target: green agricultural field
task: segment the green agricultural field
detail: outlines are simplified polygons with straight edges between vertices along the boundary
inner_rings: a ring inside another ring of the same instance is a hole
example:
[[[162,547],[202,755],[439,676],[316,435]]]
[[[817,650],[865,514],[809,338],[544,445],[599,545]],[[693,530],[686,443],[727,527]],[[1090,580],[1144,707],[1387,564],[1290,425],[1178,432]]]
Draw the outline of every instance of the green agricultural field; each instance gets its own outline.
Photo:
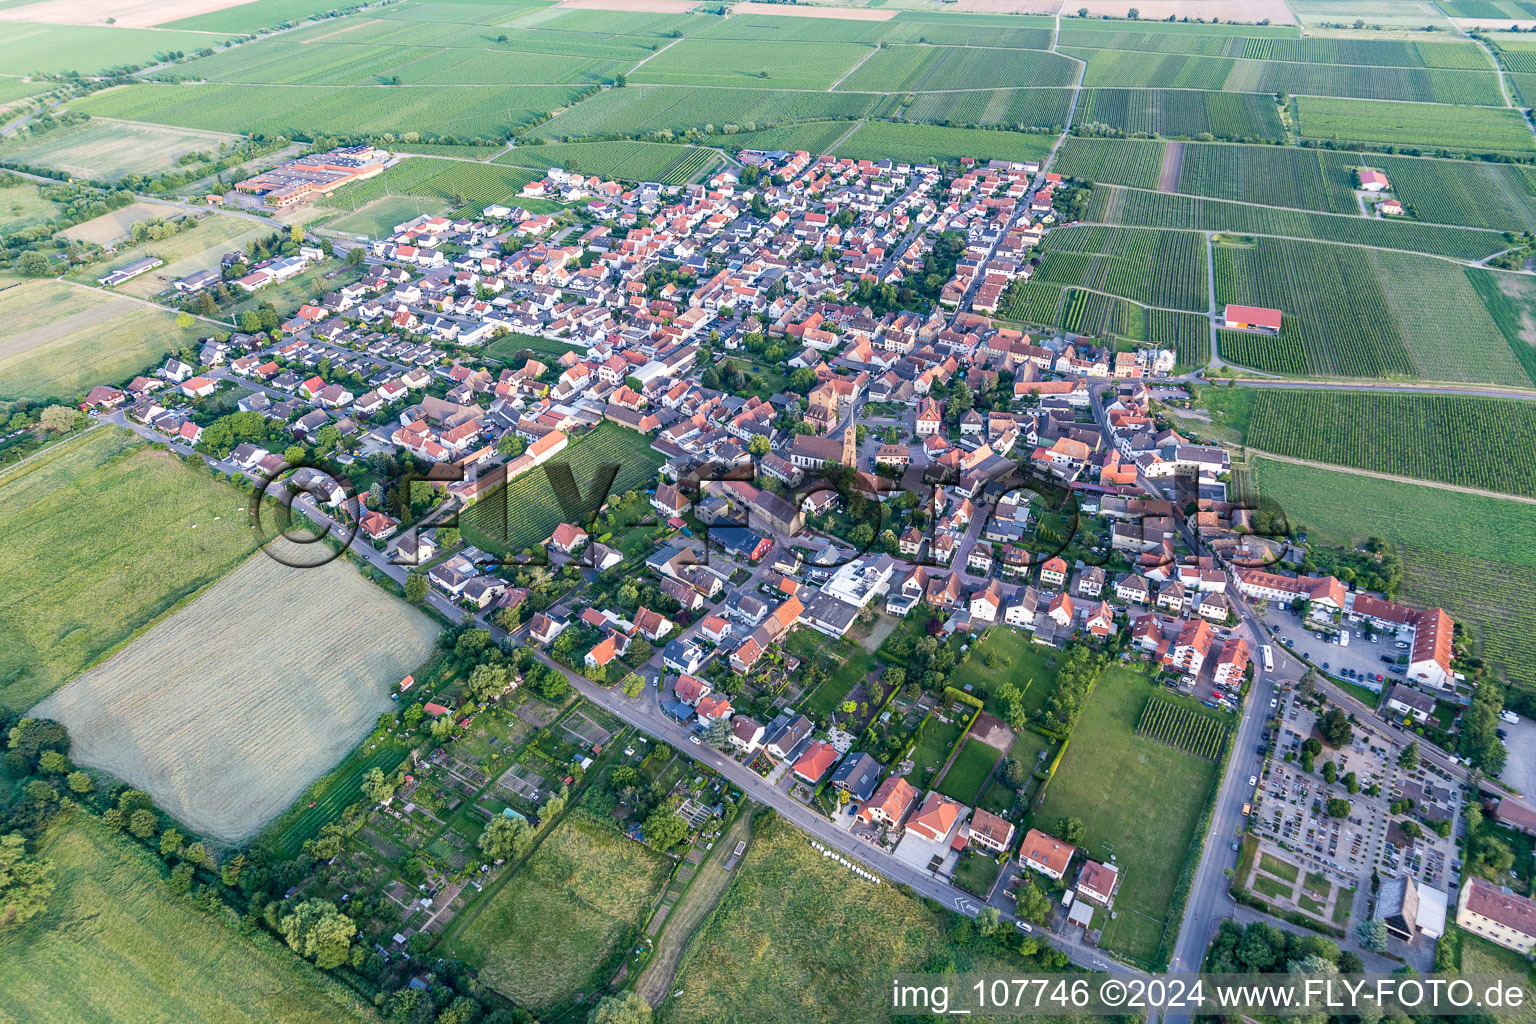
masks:
[[[1030,283],[1074,285],[1119,296],[1147,306],[1204,312],[1208,309],[1207,266],[1204,237],[1191,232],[1099,227],[1068,227],[1051,231],[1044,239],[1042,261]]]
[[[884,47],[870,56],[866,49],[859,57],[869,56],[838,85],[839,89],[858,92],[919,92],[958,89],[979,89],[1009,87],[1061,87],[1074,85],[1077,75],[1077,64],[1061,55],[1038,50],[1018,50],[970,46],[897,45]]]
[[[1068,136],[1059,149],[1052,170],[1067,177],[1098,183],[1110,183],[1149,189],[1158,188],[1168,147],[1167,143],[1159,140],[1103,139]]]
[[[155,174],[175,165],[184,154],[199,152],[217,156],[222,148],[239,144],[240,137],[226,133],[93,118],[86,122],[36,135],[26,133],[0,147],[0,159],[64,171],[71,176],[113,183],[130,174]]]
[[[853,123],[843,120],[805,122],[779,126],[752,132],[744,132],[716,140],[730,152],[735,153],[743,149],[805,151],[815,155],[831,151],[831,147],[854,127]]]
[[[215,130],[281,135],[419,132],[428,136],[445,135],[498,138],[581,98],[589,86],[526,86],[511,90],[497,86],[453,86],[397,88],[367,86],[341,87],[228,84],[174,85],[143,83],[108,89],[71,102],[70,108],[96,115]]]
[[[254,550],[257,542],[245,513],[249,497],[163,451],[154,451],[129,431],[106,425],[55,446],[22,467],[0,474],[0,566],[14,585],[0,601],[0,620],[9,639],[0,658],[0,703],[15,709],[28,708],[229,571]]]
[[[1086,61],[1083,86],[1091,87],[1222,90],[1235,62],[1231,59],[1175,53],[1154,53],[1129,50],[1080,50],[1064,49],[1062,52]]]
[[[1536,289],[1531,288],[1524,276],[1467,267],[1467,277],[1482,299],[1490,315],[1507,341],[1511,351],[1532,381],[1536,383]]]
[[[1380,143],[1473,152],[1528,152],[1533,144],[1531,130],[1518,111],[1501,107],[1466,107],[1437,104],[1382,101],[1366,103],[1350,100],[1304,96],[1296,99],[1299,129],[1304,138],[1361,143]]]
[[[1536,497],[1536,403],[1509,399],[1437,395],[1257,389],[1247,442],[1252,447],[1275,454],[1472,487]]]
[[[1355,182],[1352,174],[1342,173],[1339,164],[1358,165],[1359,157],[1316,149],[1264,146],[1188,143],[1182,149],[1176,189],[1182,193],[1218,199],[1322,211],[1359,216],[1359,208],[1353,192]],[[1137,185],[1134,181],[1104,178],[1114,184]]]
[[[1184,89],[1091,88],[1082,91],[1073,123],[1101,122],[1128,134],[1154,134],[1175,138],[1194,138],[1206,132],[1220,139],[1243,141],[1284,140],[1285,132],[1273,97],[1265,94],[1215,92]]]
[[[935,904],[909,895],[888,884],[875,886],[822,856],[796,828],[775,819],[759,830],[718,907],[695,935],[682,959],[673,995],[656,1009],[659,1024],[704,1024],[744,1018],[742,1007],[756,1024],[797,1024],[814,1019],[859,1024],[890,1020],[888,1004],[890,980],[893,973],[934,969],[1007,972],[1028,971],[1026,960],[983,953],[953,943],[947,936],[956,919]]]
[[[556,204],[518,198],[524,185],[541,177],[543,172],[527,168],[429,157],[412,157],[367,180],[344,186],[322,201],[321,205],[356,211],[370,203],[390,196],[418,196],[446,200],[452,209],[469,208],[474,214],[491,204],[517,205],[529,209],[557,209]]]
[[[972,738],[965,743],[955,760],[936,787],[938,791],[968,806],[973,805],[1003,753],[978,739]]]
[[[485,550],[511,556],[541,544],[569,514],[562,510],[544,467],[534,469],[495,490],[460,515],[465,538]],[[663,458],[650,448],[648,437],[607,422],[571,442],[545,466],[567,464],[578,488],[588,498],[599,466],[616,465],[620,467],[608,494],[613,497],[652,481]]]
[[[847,139],[837,146],[837,155],[870,160],[886,159],[919,163],[958,163],[962,157],[970,156],[982,161],[997,159],[1013,161],[1041,160],[1051,150],[1055,136],[1005,131],[870,121],[859,126]]]
[[[1528,379],[1465,274],[1448,273],[1454,266],[1432,258],[1365,248],[1271,238],[1217,244],[1214,251],[1218,306],[1235,303],[1281,309],[1286,321],[1278,337],[1224,330],[1220,342],[1223,359],[1273,373],[1333,377],[1408,377],[1490,383],[1528,383]]]
[[[275,1021],[318,1024],[348,1024],[378,1020],[371,1006],[321,970],[304,961],[263,932],[245,936],[228,916],[216,917],[197,909],[186,896],[175,896],[166,888],[160,859],[122,835],[112,833],[84,811],[65,812],[41,839],[41,856],[54,864],[56,887],[46,912],[25,925],[0,933],[0,988],[5,992],[4,1013],[9,1020],[122,1022],[216,1020],[237,1024]]]
[[[582,992],[591,993],[607,982],[638,938],[641,926],[673,866],[670,860],[577,809],[544,838],[533,855],[468,918],[466,925],[444,939],[448,952],[475,968],[482,983],[539,1014],[563,1006]]]
[[[1081,289],[1031,281],[1014,287],[1004,296],[1003,317],[1029,325],[1055,327],[1084,336],[1126,339],[1175,350],[1180,367],[1192,368],[1206,365],[1210,359],[1210,322],[1201,314],[1148,308],[1131,301]]]
[[[122,383],[169,354],[195,342],[199,327],[177,328],[175,315],[159,309],[123,301],[102,306],[82,297],[78,302],[53,307],[53,319],[22,332],[0,331],[0,399],[26,398],[72,400],[99,383]],[[46,282],[31,282],[0,295],[0,313],[22,305],[45,289],[63,287]],[[84,295],[85,289],[71,289]]]
[[[1207,710],[1193,702],[1171,698],[1142,674],[1119,666],[1106,671],[1089,698],[1061,762],[1033,816],[1038,827],[1049,829],[1063,816],[1082,819],[1087,830],[1082,846],[1094,858],[1106,861],[1113,853],[1125,876],[1116,903],[1117,918],[1105,927],[1101,946],[1149,969],[1162,966],[1179,925],[1173,904],[1174,888],[1189,858],[1199,855],[1198,821],[1215,790],[1217,764],[1135,733],[1147,700],[1156,694],[1205,716]]]
[[[1091,205],[1083,218],[1086,222],[1224,232],[1251,235],[1272,235],[1398,249],[1477,261],[1509,247],[1504,235],[1492,231],[1413,222],[1407,220],[1284,209],[1184,195],[1100,185],[1095,188]]]
[[[904,121],[933,122],[954,126],[998,127],[1018,130],[1045,129],[1058,132],[1065,128],[1071,108],[1072,90],[1060,88],[1023,88],[1019,89],[976,89],[947,92],[910,93],[900,97],[899,115]]]
[[[688,86],[728,86],[791,89],[829,89],[839,77],[872,53],[866,45],[828,41],[808,42],[788,48],[775,41],[700,39],[686,39],[657,53],[630,76],[633,82]]]
[[[1420,220],[1507,230],[1536,230],[1536,169],[1523,165],[1485,162],[1368,155],[1369,164],[1388,174],[1394,192],[1411,214]]]
[[[496,158],[495,162],[544,171],[552,167],[559,167],[605,178],[634,182],[659,182],[665,184],[682,184],[694,179],[719,156],[709,148],[631,141],[601,142],[539,145],[518,147]]]
[[[1350,548],[1375,535],[1396,544],[1406,563],[1402,599],[1419,606],[1440,606],[1473,630],[1483,657],[1511,678],[1536,684],[1536,640],[1528,626],[1536,617],[1536,555],[1526,541],[1536,530],[1536,508],[1520,502],[1449,491],[1411,483],[1388,481],[1258,458],[1249,477],[1245,494],[1278,504],[1290,525],[1304,528],[1314,542]]]
[[[711,127],[729,132],[729,125],[749,131],[786,122],[862,117],[871,113],[880,104],[891,102],[891,97],[838,92],[774,90],[770,81],[762,88],[695,88],[655,85],[632,85],[622,89],[606,89],[531,130],[530,135],[548,140],[575,140],[603,134],[644,134]]]
[[[176,51],[189,52],[221,44],[223,38],[216,34],[90,25],[60,25],[9,21],[0,43],[0,66],[12,74],[78,72],[84,75],[152,63],[160,56]]]

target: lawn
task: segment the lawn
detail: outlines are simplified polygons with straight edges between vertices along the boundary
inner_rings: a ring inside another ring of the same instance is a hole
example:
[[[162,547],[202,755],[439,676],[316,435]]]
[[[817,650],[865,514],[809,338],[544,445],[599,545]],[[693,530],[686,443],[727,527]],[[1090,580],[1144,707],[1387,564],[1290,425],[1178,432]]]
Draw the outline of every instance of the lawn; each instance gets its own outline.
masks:
[[[0,932],[0,1016],[13,1021],[80,1021],[158,1024],[198,1020],[256,1024],[279,1020],[296,1024],[337,1024],[378,1020],[370,1006],[340,984],[264,934],[242,935],[229,920],[212,917],[166,889],[160,860],[82,812],[67,813],[42,838],[41,855],[55,865],[57,886],[47,911],[24,926]]]
[[[450,211],[451,207],[446,201],[432,197],[392,196],[379,199],[339,219],[326,224],[325,230],[365,236],[371,239],[383,238],[393,233],[395,226],[413,219],[422,214],[440,216]]]
[[[50,221],[59,213],[59,207],[42,196],[40,186],[7,175],[0,177],[0,235],[9,235]]]
[[[929,788],[929,780],[945,764],[954,745],[961,738],[963,727],[960,721],[943,722],[935,715],[930,715],[921,729],[916,746],[910,756],[914,762],[914,768],[904,777],[920,791]]]
[[[242,218],[212,214],[177,234],[161,240],[143,242],[114,257],[71,275],[75,279],[93,282],[104,273],[148,256],[161,258],[163,265],[129,280],[113,291],[146,299],[170,288],[175,281],[200,271],[220,268],[222,255],[233,250],[243,250],[251,241],[274,234],[279,225],[264,226]],[[179,211],[166,207],[154,207],[153,216],[162,217]],[[212,325],[203,325],[204,334]]]
[[[516,361],[517,365],[521,365],[520,355],[526,351],[551,366],[563,355],[569,352],[581,353],[585,351],[583,347],[552,339],[512,332],[497,339],[485,348],[484,353],[487,358],[509,363]]]
[[[968,806],[973,805],[982,788],[986,783],[1002,755],[1001,751],[975,738],[971,738],[966,743],[936,788],[942,793]]]
[[[581,494],[581,507],[592,512],[607,498],[650,483],[663,460],[645,436],[606,421],[587,434],[572,440],[566,448],[541,467],[520,475],[488,495],[460,515],[464,538],[485,550],[510,557],[543,542],[561,522],[573,517],[557,499],[547,470],[562,464],[567,465]],[[607,496],[594,496],[592,489],[601,467],[617,465],[618,470]]]
[[[31,281],[0,293],[0,378],[0,400],[24,398],[70,402],[99,383],[122,383],[158,363],[163,357],[196,341],[200,327],[207,334],[208,323],[179,328],[174,314],[121,299],[111,300],[104,294],[51,281]]]
[[[1263,871],[1292,883],[1296,882],[1299,876],[1299,868],[1295,865],[1281,860],[1267,853],[1261,853],[1260,858],[1260,866]]]
[[[807,1021],[836,1021],[847,1024],[890,1020],[889,991],[892,973],[927,970],[1016,971],[1029,968],[1024,960],[977,956],[945,937],[955,920],[932,904],[887,884],[876,887],[822,856],[796,828],[776,819],[764,824],[735,873],[735,881],[684,955],[672,995],[656,1009],[659,1024],[712,1024],[749,1019],[756,1024],[800,1024]]]
[[[1292,896],[1294,888],[1293,884],[1274,879],[1262,874],[1254,876],[1253,885],[1260,893],[1273,899],[1288,898]]]
[[[957,885],[969,892],[984,897],[989,894],[1001,870],[999,862],[990,856],[969,848],[962,855],[955,871],[954,880]]]
[[[533,855],[506,884],[494,891],[463,928],[444,939],[449,953],[476,969],[481,982],[541,1015],[568,1003],[580,993],[591,993],[608,981],[637,937],[648,911],[670,873],[670,860],[577,810],[545,837]]]
[[[1536,1018],[1536,973],[1528,959],[1516,952],[1497,945],[1481,937],[1452,926],[1442,940],[1456,943],[1456,962],[1460,973],[1468,975],[1477,974],[1513,975],[1525,977],[1526,1005],[1518,1009],[1511,1008],[1490,1015],[1501,1024],[1531,1024]]]
[[[15,141],[0,147],[0,158],[34,166],[60,170],[73,177],[113,183],[130,174],[155,174],[177,166],[177,161],[188,153],[204,153],[218,157],[221,148],[233,147],[241,141],[238,135],[153,124],[96,118],[35,136],[25,132]]]
[[[1213,791],[1218,765],[1135,734],[1137,723],[1149,696],[1166,694],[1140,673],[1114,666],[1103,674],[1085,708],[1057,771],[1033,816],[1037,827],[1049,829],[1062,817],[1076,817],[1086,824],[1083,848],[1098,860],[1116,856],[1124,879],[1116,904],[1117,918],[1106,927],[1102,944],[1111,951],[1144,966],[1159,964],[1178,929],[1178,920],[1169,921],[1175,886],[1190,857],[1198,855],[1197,825]]]
[[[106,426],[58,445],[25,466],[0,476],[0,570],[12,584],[0,600],[0,620],[8,639],[0,656],[0,704],[25,710],[236,565],[255,548],[256,539],[242,510],[250,503],[248,496],[162,451],[153,451],[130,432]]]
[[[974,645],[965,663],[954,671],[950,684],[960,690],[969,684],[977,696],[983,698],[987,710],[995,714],[1001,713],[996,698],[1002,684],[1011,683],[1023,692],[1028,713],[1033,714],[1042,709],[1055,689],[1055,671],[1048,664],[1056,653],[1054,649],[1033,643],[1031,633],[1004,626],[993,626],[979,643]],[[986,664],[989,657],[996,659],[995,666]]]

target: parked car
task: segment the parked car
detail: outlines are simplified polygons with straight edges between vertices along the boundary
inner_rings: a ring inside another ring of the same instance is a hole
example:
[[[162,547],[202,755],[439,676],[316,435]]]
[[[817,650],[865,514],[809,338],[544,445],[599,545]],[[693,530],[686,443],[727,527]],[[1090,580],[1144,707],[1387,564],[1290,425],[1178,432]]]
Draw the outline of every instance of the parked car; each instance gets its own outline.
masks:
[[[1257,775],[1251,775],[1249,779],[1249,786],[1256,786],[1258,782]]]
[[[1269,704],[1272,709],[1276,708],[1278,704],[1277,698],[1271,698]]]
[[[1407,642],[1401,641],[1396,641],[1395,646],[1399,649],[1407,650],[1410,646]]]

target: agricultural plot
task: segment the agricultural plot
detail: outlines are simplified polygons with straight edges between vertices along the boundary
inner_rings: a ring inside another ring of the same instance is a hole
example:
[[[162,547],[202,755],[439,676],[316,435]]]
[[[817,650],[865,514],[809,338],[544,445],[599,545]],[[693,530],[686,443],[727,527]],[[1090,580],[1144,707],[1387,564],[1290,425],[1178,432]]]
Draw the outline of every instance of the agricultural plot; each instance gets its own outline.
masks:
[[[1020,89],[971,90],[909,94],[901,97],[899,109],[887,112],[910,121],[1020,129],[1043,128],[1059,131],[1064,129],[1070,113],[1072,90],[1056,88],[1025,88]]]
[[[953,164],[963,157],[973,157],[978,160],[1038,161],[1048,154],[1054,142],[1054,136],[995,130],[870,121],[857,127],[849,137],[837,146],[837,155],[870,160],[886,159],[919,163]]]
[[[612,83],[637,62],[633,55],[611,56],[591,56],[522,51],[514,49],[479,50],[450,49],[439,51],[421,59],[399,64],[388,73],[387,78],[399,77],[405,83],[458,85],[481,84],[583,83],[600,84]]]
[[[8,640],[0,654],[0,703],[17,710],[26,709],[229,570],[253,550],[256,541],[242,513],[248,497],[164,452],[153,451],[130,432],[110,426],[64,441],[0,479],[0,567],[14,584],[0,599],[0,620]]]
[[[672,996],[657,1008],[659,1024],[702,1024],[738,1018],[742,1007],[751,1007],[751,1019],[762,1024],[797,1024],[814,1019],[863,1024],[891,1019],[884,1002],[892,974],[947,962],[962,970],[1018,970],[1021,961],[979,958],[945,938],[954,921],[931,903],[902,893],[895,886],[870,884],[819,853],[796,828],[777,820],[767,823],[754,838],[719,906],[695,935],[684,954]]]
[[[184,211],[146,201],[140,200],[64,229],[60,233],[64,238],[104,246],[114,246],[131,237],[132,224],[151,219],[177,219],[184,215]]]
[[[1246,442],[1252,447],[1276,454],[1477,488],[1536,497],[1536,403],[1509,399],[1460,396],[1258,389]]]
[[[230,843],[245,839],[290,805],[311,781],[340,761],[389,707],[392,686],[430,653],[437,629],[430,619],[371,583],[345,562],[335,560],[317,568],[294,569],[259,554],[124,650],[42,702],[37,712],[67,725],[76,761],[103,769],[152,794],[159,805],[196,832]],[[249,521],[239,516],[237,528],[249,532]]]
[[[240,137],[224,133],[100,119],[92,120],[35,136],[24,133],[16,140],[0,147],[0,159],[65,171],[72,176],[114,183],[129,174],[154,174],[172,166],[187,153],[202,152],[216,157],[224,147],[238,144]]]
[[[685,39],[657,53],[630,76],[633,82],[693,86],[731,86],[792,89],[828,89],[843,74],[872,52],[869,47],[860,44],[820,41],[786,47],[778,42],[712,39]]]
[[[510,91],[500,86],[418,87],[322,87],[229,84],[171,85],[144,83],[105,90],[71,102],[71,108],[95,115],[199,128],[276,135],[347,134],[360,132],[500,138],[513,130],[576,101],[590,86],[529,86]]]
[[[476,910],[476,916],[448,943],[452,953],[477,969],[482,982],[521,1005],[540,1013],[565,1005],[580,992],[592,992],[608,980],[637,938],[647,913],[670,873],[670,860],[577,809],[545,837],[527,863]]]
[[[31,297],[47,294],[52,302],[47,308],[52,314],[45,322],[13,334],[13,327],[33,323],[30,314],[7,323],[7,329],[0,332],[0,400],[19,398],[71,401],[99,383],[126,381],[148,365],[194,342],[199,332],[197,324],[186,328],[177,327],[175,315],[157,308],[121,302],[101,306],[83,298],[75,302],[58,299],[71,293],[86,294],[85,289],[42,282],[29,282],[0,296],[0,311],[22,307]]]
[[[374,239],[388,236],[396,226],[423,214],[436,216],[448,213],[453,209],[450,203],[433,197],[409,196],[393,196],[374,200],[355,211],[325,225],[327,231],[359,235]]]
[[[1156,231],[1135,228],[1069,227],[1051,231],[1045,238],[1041,263],[1032,280],[1045,284],[1074,285],[1123,297],[1144,305],[1203,312],[1208,309],[1207,274],[1204,238],[1196,233]]]
[[[548,140],[569,140],[610,133],[633,134],[712,128],[729,131],[731,125],[748,131],[785,122],[863,117],[889,98],[864,94],[740,88],[687,88],[653,85],[635,85],[620,89],[604,90],[530,131],[531,135]]]
[[[1515,275],[1467,267],[1466,276],[1482,299],[1488,312],[1504,337],[1515,357],[1532,381],[1536,383],[1536,291],[1528,287],[1524,279]]]
[[[233,34],[247,34],[262,28],[267,28],[298,21],[348,5],[338,0],[263,0],[259,5],[244,3],[223,9],[164,23],[158,27],[203,32],[225,32]]]
[[[1304,96],[1296,99],[1299,132],[1306,138],[1356,143],[1379,143],[1469,152],[1527,152],[1532,146],[1531,130],[1519,112],[1510,108],[1472,107],[1382,101],[1365,104],[1350,100]]]
[[[1125,875],[1116,903],[1117,918],[1106,925],[1100,945],[1145,967],[1164,964],[1179,922],[1171,917],[1174,889],[1188,859],[1199,854],[1199,818],[1213,794],[1217,778],[1216,763],[1137,734],[1137,726],[1147,701],[1161,692],[1145,675],[1114,666],[1105,672],[1084,707],[1079,724],[1033,816],[1036,822],[1053,823],[1063,817],[1077,817],[1087,825],[1084,841],[1079,844],[1091,857],[1106,861],[1113,853]]]
[[[1219,760],[1229,730],[1222,723],[1213,718],[1196,713],[1188,707],[1170,700],[1154,696],[1148,700],[1136,729],[1137,734],[1158,741],[1174,748],[1208,760]]]
[[[1490,67],[1483,70],[1464,70],[1342,65],[1321,63],[1286,63],[1271,61],[1240,60],[1235,62],[1224,88],[1233,91],[1248,92],[1287,93],[1299,96],[1347,97],[1377,100],[1396,100],[1446,104],[1474,104],[1502,106],[1503,96],[1496,73]]]
[[[494,162],[517,165],[537,170],[560,167],[610,179],[640,182],[653,181],[665,184],[682,184],[695,178],[717,154],[706,148],[628,141],[521,146],[496,158]]]
[[[477,213],[487,205],[502,204],[531,205],[516,198],[526,184],[541,177],[544,172],[521,167],[427,157],[412,157],[367,180],[343,187],[322,201],[322,205],[353,210],[389,196],[421,196],[444,200],[454,209],[470,207]]]
[[[43,196],[40,186],[4,175],[0,180],[0,237],[52,222],[59,212],[59,207]]]
[[[212,213],[179,233],[157,241],[147,241],[132,247],[121,256],[91,266],[78,276],[92,281],[107,271],[151,255],[160,258],[164,265],[131,279],[113,290],[118,293],[146,298],[170,288],[176,280],[205,269],[218,269],[224,253],[245,247],[248,242],[273,233],[276,226],[266,227],[246,219]],[[182,212],[168,207],[154,207],[152,215],[158,217]],[[211,325],[203,325],[205,333]]]
[[[1123,338],[1175,350],[1180,367],[1193,368],[1206,365],[1210,358],[1210,325],[1205,316],[1195,313],[1147,308],[1134,302],[1076,288],[1068,288],[1033,281],[1016,287],[1008,293],[1003,315],[1008,319],[1039,326],[1053,326],[1088,337]]]
[[[1530,167],[1514,164],[1369,155],[1369,164],[1388,174],[1394,193],[1413,216],[1425,221],[1519,231],[1536,230],[1536,177]],[[1330,155],[1337,161],[1341,155]]]
[[[1359,164],[1359,158],[1320,150],[1288,147],[1200,144],[1184,145],[1178,179],[1178,192],[1219,199],[1322,211],[1358,216],[1359,208],[1353,192],[1354,176],[1338,165],[1342,161],[1351,166]],[[1136,182],[1104,178],[1116,184],[1132,185]]]
[[[1217,304],[1239,303],[1281,309],[1286,320],[1278,337],[1223,331],[1220,343],[1224,359],[1274,373],[1356,377],[1419,376],[1503,384],[1524,378],[1496,326],[1463,275],[1446,274],[1447,266],[1431,258],[1346,246],[1261,237],[1246,244],[1218,244],[1215,249]]]
[[[780,149],[792,152],[802,150],[817,155],[828,151],[832,145],[848,133],[852,125],[847,121],[818,121],[778,126],[753,132],[743,132],[718,141],[732,153],[745,149],[773,150]]]
[[[224,917],[211,915],[166,891],[160,859],[123,836],[113,833],[84,811],[64,813],[40,839],[40,856],[54,865],[56,888],[43,915],[0,934],[0,989],[5,992],[5,1016],[15,1021],[95,1021],[218,1020],[234,1024],[260,1024],[276,1020],[301,1024],[357,1024],[378,1019],[369,1005],[335,979],[264,934],[244,935]]]
[[[1229,59],[1195,56],[1181,53],[1158,54],[1127,50],[1063,50],[1087,62],[1083,83],[1084,87],[1183,89],[1222,90],[1235,62]]]
[[[1037,50],[1016,50],[991,47],[912,45],[882,47],[850,73],[838,86],[840,90],[877,92],[991,88],[1020,86],[1053,87],[1071,86],[1076,81],[1077,67],[1074,62],[1058,54]]]
[[[1099,186],[1084,217],[1086,222],[1259,235],[1274,235],[1400,249],[1475,261],[1505,250],[1508,244],[1502,234],[1491,231],[1426,224],[1391,218],[1374,218],[1285,209],[1183,195]]]
[[[1158,189],[1168,143],[1153,140],[1101,139],[1068,136],[1061,145],[1052,169],[1064,176],[1097,183],[1105,182],[1145,189]]]
[[[1207,133],[1222,139],[1245,141],[1284,140],[1285,132],[1272,96],[1260,94],[1234,93],[1173,89],[1092,88],[1082,90],[1074,123],[1101,122],[1129,134],[1147,134],[1178,138],[1192,138]]]
[[[545,540],[566,517],[545,471],[540,468],[517,477],[467,509],[460,517],[465,538],[485,550],[506,554],[517,554]],[[608,494],[617,495],[651,481],[663,460],[644,435],[605,422],[587,434],[573,441],[553,461],[567,464],[578,488],[587,496],[600,467],[615,465],[619,468]]]
[[[1396,544],[1405,561],[1403,600],[1418,606],[1442,607],[1477,636],[1479,653],[1509,678],[1536,684],[1536,636],[1529,627],[1536,618],[1536,557],[1526,540],[1536,531],[1536,510],[1523,503],[1261,459],[1255,460],[1248,493],[1278,504],[1290,523],[1305,528],[1316,542],[1352,548],[1374,535]]]
[[[157,56],[175,51],[192,52],[200,48],[219,45],[223,40],[217,35],[187,32],[100,26],[61,25],[8,21],[0,38],[0,66],[15,74],[78,72],[85,75],[153,63]]]

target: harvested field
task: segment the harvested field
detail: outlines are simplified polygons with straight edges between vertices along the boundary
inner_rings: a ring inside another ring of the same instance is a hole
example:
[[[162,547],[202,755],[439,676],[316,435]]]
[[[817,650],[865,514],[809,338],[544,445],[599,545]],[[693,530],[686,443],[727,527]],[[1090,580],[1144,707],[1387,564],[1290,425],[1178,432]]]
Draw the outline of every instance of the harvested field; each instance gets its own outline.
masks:
[[[148,28],[174,20],[222,10],[245,3],[251,0],[45,0],[35,3],[0,10],[0,20],[9,20],[61,25],[112,25],[125,28]]]
[[[567,9],[614,11],[636,13],[687,13],[697,5],[695,0],[562,0],[556,6]]]
[[[391,687],[430,653],[437,629],[429,619],[379,589],[340,560],[312,569],[294,569],[259,554],[123,651],[41,703],[36,713],[65,722],[73,740],[71,755],[81,763],[104,769],[153,795],[159,805],[196,832],[230,844],[245,839],[294,801],[310,782],[340,761],[390,706]]]
[[[54,319],[29,330],[25,338],[0,334],[0,399],[22,398],[71,400],[98,383],[123,382],[153,362],[195,340],[199,327],[177,328],[173,313],[138,303],[85,309],[86,302],[75,301],[70,307],[75,313],[57,310]],[[82,297],[91,293],[78,287],[71,290]],[[15,302],[0,302],[0,312]]]
[[[749,14],[790,17],[868,21],[886,21],[896,16],[898,11],[891,9],[812,7],[803,6],[752,2],[735,4],[731,9],[733,16]],[[570,6],[569,0],[561,6]]]
[[[147,219],[173,217],[181,212],[175,208],[142,201],[138,201],[98,217],[83,222],[60,232],[65,238],[107,246],[123,240],[129,237],[132,224]]]

